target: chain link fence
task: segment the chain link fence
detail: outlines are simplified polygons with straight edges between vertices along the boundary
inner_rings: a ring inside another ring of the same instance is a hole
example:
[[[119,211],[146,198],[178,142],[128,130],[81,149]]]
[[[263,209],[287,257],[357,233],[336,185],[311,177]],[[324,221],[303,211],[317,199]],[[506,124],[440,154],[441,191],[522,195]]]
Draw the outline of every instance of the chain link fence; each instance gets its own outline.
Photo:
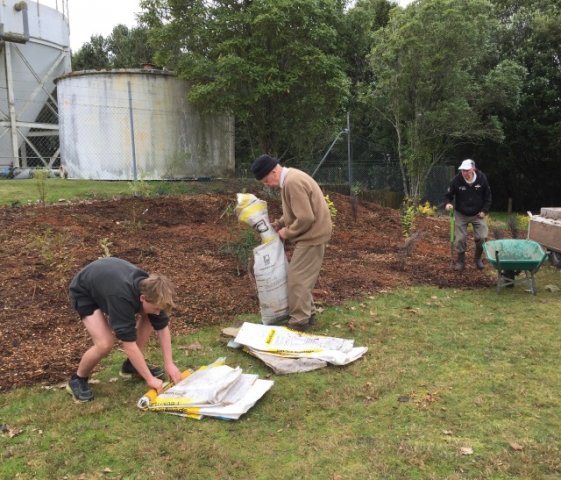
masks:
[[[57,104],[55,100],[56,92],[49,97],[47,101],[26,99],[30,110],[34,108],[39,112],[33,123],[20,122],[17,126],[13,126],[6,117],[0,123],[0,150],[2,154],[0,165],[9,165],[25,168],[60,168],[60,148]],[[17,157],[13,156],[17,150]]]
[[[60,148],[58,124],[58,110],[56,104],[50,97],[42,109],[37,118],[36,123],[40,125],[35,128],[30,128],[19,148],[20,164],[23,167],[40,168],[60,168]],[[56,91],[53,96],[56,98]]]
[[[398,160],[390,153],[390,149],[359,138],[351,139],[350,158],[346,135],[343,135],[332,147],[330,151],[322,158],[314,162],[292,161],[289,166],[297,167],[312,175],[324,189],[346,194],[351,193],[349,186],[349,177],[353,194],[362,199],[373,201],[392,208],[398,208],[403,200],[404,194],[404,184],[402,174]],[[444,200],[444,195],[454,174],[454,167],[443,165],[436,165],[431,171],[425,185],[422,201],[428,201],[434,205],[440,205]]]

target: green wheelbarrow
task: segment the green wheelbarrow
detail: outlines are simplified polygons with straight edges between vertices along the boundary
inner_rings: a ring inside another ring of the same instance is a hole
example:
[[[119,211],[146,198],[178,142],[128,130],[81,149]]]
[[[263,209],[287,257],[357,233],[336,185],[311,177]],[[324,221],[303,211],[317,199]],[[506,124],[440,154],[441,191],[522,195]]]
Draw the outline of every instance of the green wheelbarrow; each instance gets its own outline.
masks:
[[[541,245],[533,240],[511,239],[501,239],[488,241],[484,243],[483,247],[487,261],[498,271],[497,286],[497,292],[506,287],[510,287],[520,283],[524,284],[532,294],[536,295],[536,284],[534,275],[547,258],[547,254]],[[519,279],[515,277],[523,271],[525,276]]]

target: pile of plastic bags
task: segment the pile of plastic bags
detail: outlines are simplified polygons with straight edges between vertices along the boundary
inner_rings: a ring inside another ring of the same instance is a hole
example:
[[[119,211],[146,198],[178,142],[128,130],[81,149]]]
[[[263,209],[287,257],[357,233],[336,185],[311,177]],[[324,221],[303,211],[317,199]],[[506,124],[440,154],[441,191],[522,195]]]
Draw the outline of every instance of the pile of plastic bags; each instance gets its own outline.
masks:
[[[274,381],[259,379],[257,375],[243,373],[240,367],[233,368],[226,365],[223,357],[211,364],[200,368],[194,372],[190,371],[183,372],[181,381],[177,384],[171,385],[158,395],[155,390],[148,391],[136,404],[140,409],[177,415],[191,418],[200,419],[206,416],[230,420],[238,419],[251,408],[272,387]]]
[[[303,372],[325,367],[328,363],[339,366],[348,364],[363,356],[367,351],[368,347],[355,347],[353,340],[303,333],[282,326],[262,325],[245,322],[239,330],[236,336],[228,345],[233,348],[243,348],[248,352],[261,360],[278,374],[295,373]]]

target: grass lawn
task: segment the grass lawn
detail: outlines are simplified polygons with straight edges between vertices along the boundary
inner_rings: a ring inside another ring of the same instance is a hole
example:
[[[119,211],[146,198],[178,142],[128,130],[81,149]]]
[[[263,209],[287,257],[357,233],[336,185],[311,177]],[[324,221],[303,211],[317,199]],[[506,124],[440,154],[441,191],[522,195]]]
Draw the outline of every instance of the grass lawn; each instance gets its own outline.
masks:
[[[46,179],[46,192],[45,199],[48,204],[62,200],[75,199],[110,198],[113,196],[128,195],[132,195],[131,182],[118,182],[104,181],[94,182],[85,180]],[[0,180],[0,205],[13,205],[33,203],[37,203],[40,199],[39,182],[34,179],[27,179],[25,180]]]
[[[519,286],[496,293],[494,288],[472,291],[418,287],[389,292],[337,307],[327,308],[321,315],[319,333],[355,339],[355,345],[370,347],[365,357],[345,367],[329,367],[309,373],[277,376],[245,352],[228,349],[218,327],[206,328],[195,335],[174,338],[175,357],[179,367],[199,366],[226,355],[228,364],[275,380],[275,386],[241,420],[229,422],[213,419],[194,420],[137,410],[135,403],[147,389],[142,383],[121,380],[117,372],[125,354],[117,350],[104,364],[93,385],[96,401],[76,405],[62,388],[33,387],[0,394],[0,421],[8,431],[0,434],[0,478],[88,478],[291,479],[561,479],[561,357],[559,353],[561,296],[561,272],[545,265],[538,272],[538,293],[535,297]],[[158,361],[158,348],[153,344],[149,356]],[[241,319],[259,321],[253,315]]]
[[[108,181],[63,179],[57,178],[39,179],[35,178],[23,180],[12,180],[0,179],[0,205],[16,206],[39,203],[43,201],[47,203],[55,203],[60,201],[102,199],[117,197],[137,195],[142,196],[180,194],[191,194],[201,192],[209,193],[220,192],[233,185],[242,189],[248,182],[255,182],[254,180],[238,179],[230,179],[207,181],[150,181],[140,180],[136,182],[128,181]]]

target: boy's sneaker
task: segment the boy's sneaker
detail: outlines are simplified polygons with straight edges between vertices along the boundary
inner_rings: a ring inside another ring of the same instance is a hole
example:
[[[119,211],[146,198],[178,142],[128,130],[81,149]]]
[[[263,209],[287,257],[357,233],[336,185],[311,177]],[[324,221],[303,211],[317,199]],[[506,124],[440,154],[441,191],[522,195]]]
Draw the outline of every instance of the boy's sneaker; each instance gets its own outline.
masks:
[[[122,367],[120,372],[120,376],[127,378],[142,378],[132,364],[129,359],[128,359],[123,362]],[[157,378],[163,378],[165,375],[164,369],[158,366],[148,364],[148,367],[152,375]]]
[[[73,375],[69,381],[66,386],[66,390],[73,396],[75,402],[80,403],[90,401],[94,399],[94,395],[88,384],[88,379],[80,378],[75,375]]]

